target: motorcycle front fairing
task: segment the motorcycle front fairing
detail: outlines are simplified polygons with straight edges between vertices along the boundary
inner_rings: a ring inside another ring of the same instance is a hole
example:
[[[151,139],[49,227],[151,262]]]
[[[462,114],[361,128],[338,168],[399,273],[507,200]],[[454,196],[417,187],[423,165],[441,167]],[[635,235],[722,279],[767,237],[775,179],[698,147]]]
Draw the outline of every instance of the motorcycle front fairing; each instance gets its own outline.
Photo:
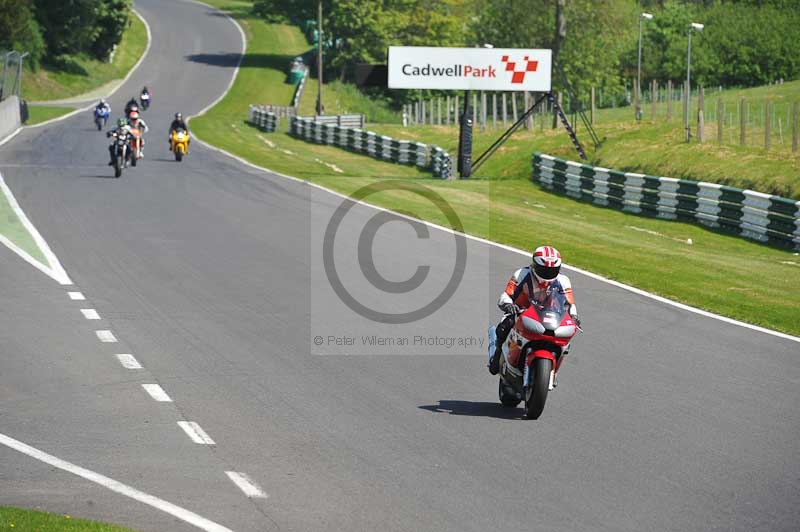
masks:
[[[524,374],[526,369],[534,358],[549,358],[553,363],[553,367],[557,369],[560,365],[562,350],[571,340],[577,332],[577,327],[574,321],[568,313],[569,304],[563,291],[558,287],[554,287],[546,296],[542,302],[532,302],[531,306],[524,310],[518,318],[510,339],[508,362]],[[521,364],[520,356],[525,352],[525,365]]]

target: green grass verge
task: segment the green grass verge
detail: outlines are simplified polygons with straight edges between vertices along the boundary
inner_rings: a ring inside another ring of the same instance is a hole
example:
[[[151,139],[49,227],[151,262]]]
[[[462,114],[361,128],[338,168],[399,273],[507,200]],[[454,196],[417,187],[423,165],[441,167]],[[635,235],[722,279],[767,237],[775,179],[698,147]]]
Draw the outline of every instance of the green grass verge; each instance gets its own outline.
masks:
[[[28,126],[38,124],[70,113],[76,109],[73,107],[60,107],[54,106],[28,105],[29,117],[25,124]]]
[[[37,73],[26,68],[23,75],[22,93],[25,100],[34,101],[60,100],[86,94],[123,79],[142,55],[147,45],[147,33],[145,25],[139,17],[132,13],[130,19],[131,23],[117,49],[112,63],[97,60],[86,57],[78,57],[71,61],[68,71],[42,66]]]
[[[242,71],[230,94],[206,115],[192,120],[193,130],[204,139],[260,165],[347,193],[382,178],[414,179],[437,191],[454,207],[468,233],[525,249],[545,241],[558,246],[569,264],[686,304],[758,325],[800,336],[800,259],[798,255],[686,223],[670,222],[616,212],[553,194],[529,182],[532,151],[541,151],[569,159],[577,158],[565,132],[537,128],[514,136],[478,171],[476,179],[450,182],[435,180],[410,168],[376,161],[335,148],[300,142],[283,133],[263,134],[244,124],[249,103],[288,104],[290,96],[283,82],[288,59],[309,48],[298,28],[272,25],[248,17],[244,1],[213,0],[212,5],[234,9],[248,36],[248,53],[243,64],[253,63],[257,58],[280,57],[268,69]],[[673,177],[692,177],[699,180],[708,175],[763,177],[770,165],[797,181],[797,158],[747,152],[745,160],[731,156],[731,148],[717,149],[712,144],[687,146],[665,126],[632,123],[629,117],[626,122],[597,126],[606,143],[593,156],[596,162],[620,160],[611,167]],[[435,126],[404,128],[394,125],[370,124],[370,129],[398,138],[416,139],[455,150],[457,135],[453,127]],[[413,213],[422,218],[446,225],[437,209],[421,198],[402,192],[371,195],[371,203]],[[496,139],[498,131],[476,132],[476,156]],[[336,84],[325,85],[327,113],[337,113]],[[305,94],[301,109],[313,108],[314,90]],[[335,173],[325,163],[343,170]]]
[[[31,235],[23,225],[17,215],[12,209],[5,194],[0,193],[0,234],[5,237],[27,253],[32,257],[45,265],[49,264],[47,260]]]
[[[19,532],[57,531],[62,532],[134,532],[131,529],[94,521],[74,518],[69,515],[54,514],[17,508],[0,506],[0,530]]]

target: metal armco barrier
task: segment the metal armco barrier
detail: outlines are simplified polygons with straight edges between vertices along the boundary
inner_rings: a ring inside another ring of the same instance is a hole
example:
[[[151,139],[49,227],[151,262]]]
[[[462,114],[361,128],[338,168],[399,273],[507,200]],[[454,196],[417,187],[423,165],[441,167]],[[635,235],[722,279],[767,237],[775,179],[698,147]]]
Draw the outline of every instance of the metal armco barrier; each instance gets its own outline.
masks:
[[[351,115],[318,115],[310,117],[304,117],[312,120],[317,123],[331,124],[346,128],[359,128],[363,129],[365,122],[365,118],[363,114],[353,114]]]
[[[614,209],[661,218],[693,222],[729,231],[746,238],[793,249],[800,250],[800,202],[772,195],[716,184],[622,172],[560,159],[534,152],[532,180],[556,192]]]
[[[249,109],[249,116],[248,121],[262,131],[267,132],[275,132],[278,128],[278,118],[276,114],[268,110],[264,107],[250,104]]]
[[[428,169],[437,177],[444,179],[450,179],[452,175],[452,166],[449,154],[439,147],[410,141],[402,141],[357,128],[344,127],[333,123],[324,123],[313,118],[291,117],[289,134],[306,141],[335,146],[369,156],[376,159]]]

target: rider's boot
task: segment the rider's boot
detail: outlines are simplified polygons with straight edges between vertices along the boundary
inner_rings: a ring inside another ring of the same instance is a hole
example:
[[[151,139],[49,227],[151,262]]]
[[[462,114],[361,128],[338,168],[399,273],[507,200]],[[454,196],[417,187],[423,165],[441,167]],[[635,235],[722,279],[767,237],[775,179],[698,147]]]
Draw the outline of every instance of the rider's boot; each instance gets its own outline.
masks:
[[[501,346],[497,346],[491,356],[489,360],[488,366],[490,374],[495,375],[499,374],[499,367],[500,357],[502,353],[502,349]]]
[[[501,350],[498,345],[497,338],[496,327],[493,326],[488,329],[489,344],[488,342],[489,360],[489,365],[488,363],[489,370],[492,375],[496,375],[499,371],[499,354]],[[503,345],[501,341],[500,346]]]

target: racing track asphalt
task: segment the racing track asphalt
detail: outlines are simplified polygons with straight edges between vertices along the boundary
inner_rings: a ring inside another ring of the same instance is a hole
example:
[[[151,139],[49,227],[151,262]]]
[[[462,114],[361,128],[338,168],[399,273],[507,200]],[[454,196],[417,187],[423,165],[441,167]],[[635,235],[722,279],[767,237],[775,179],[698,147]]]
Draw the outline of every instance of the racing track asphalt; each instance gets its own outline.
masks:
[[[540,421],[525,421],[496,402],[496,380],[485,371],[485,347],[413,345],[415,338],[484,338],[487,326],[499,317],[493,303],[511,272],[526,262],[519,254],[470,240],[462,281],[453,297],[436,313],[408,325],[386,325],[366,320],[346,307],[332,290],[323,267],[322,239],[341,198],[306,184],[253,169],[197,143],[183,164],[169,160],[165,134],[172,112],[196,113],[216,98],[229,82],[240,46],[239,32],[228,20],[193,2],[136,1],[151,28],[154,42],[144,64],[110,102],[116,110],[145,83],[154,89],[154,103],[144,116],[152,128],[142,165],[114,180],[106,163],[106,140],[85,115],[22,133],[0,149],[0,169],[20,204],[60,260],[75,286],[61,286],[4,248],[0,249],[0,349],[0,433],[139,489],[237,531],[485,531],[489,529],[571,531],[795,530],[800,518],[800,413],[800,344],[675,308],[577,273],[571,273],[586,332],[578,338]],[[393,281],[408,279],[419,265],[431,266],[427,280],[409,294],[384,294],[364,280],[357,258],[360,232],[378,211],[358,205],[345,216],[335,240],[334,259],[343,284],[356,299],[393,313],[421,307],[443,289],[455,268],[455,238],[434,228],[422,239],[408,222],[394,221],[378,228],[372,251],[377,273]],[[0,505],[12,504],[116,522],[144,531],[197,529],[166,514],[0,445]],[[223,472],[244,471],[268,496],[248,499]],[[176,424],[182,420],[198,422],[216,445],[194,444]],[[174,402],[157,403],[141,389],[143,383],[158,383]],[[113,355],[132,353],[144,369],[124,369]],[[119,343],[99,343],[95,330],[112,330]],[[95,308],[101,320],[85,320],[79,309]],[[374,334],[392,345],[363,345]],[[79,290],[87,300],[71,301],[66,292]]]

